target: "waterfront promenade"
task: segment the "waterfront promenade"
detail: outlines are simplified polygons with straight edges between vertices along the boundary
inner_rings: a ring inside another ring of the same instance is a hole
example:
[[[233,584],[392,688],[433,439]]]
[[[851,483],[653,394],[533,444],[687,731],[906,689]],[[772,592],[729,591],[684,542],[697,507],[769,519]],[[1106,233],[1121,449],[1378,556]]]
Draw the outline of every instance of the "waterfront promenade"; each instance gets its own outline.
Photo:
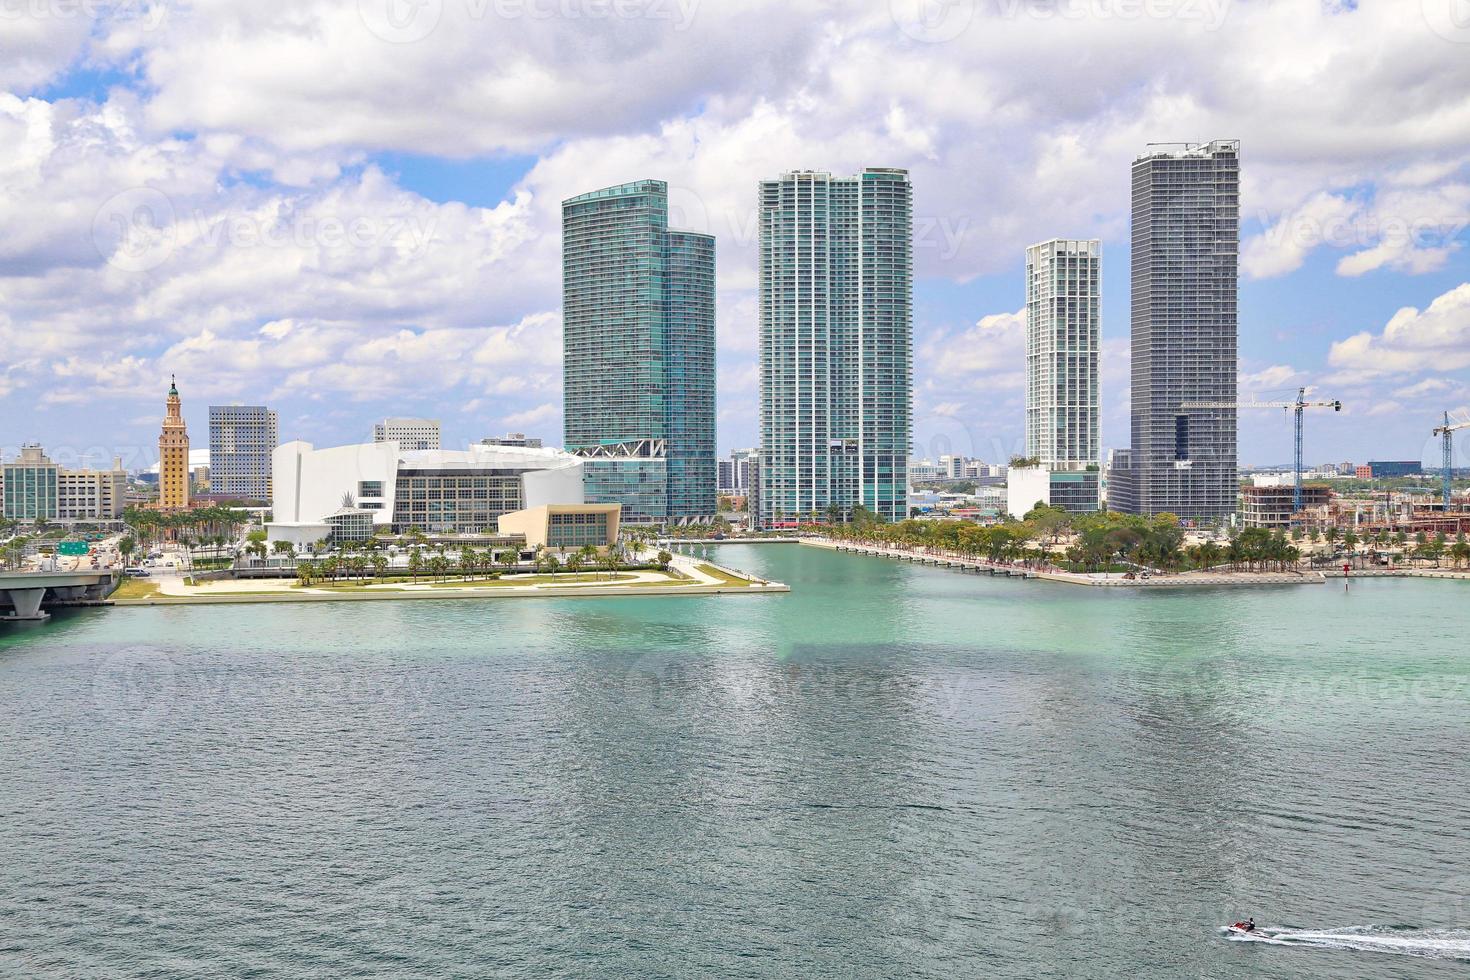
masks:
[[[1165,588],[1219,586],[1323,584],[1327,577],[1319,571],[1261,572],[1195,571],[1171,574],[1153,573],[1148,577],[1127,578],[1124,573],[1077,573],[1046,564],[1031,565],[996,562],[944,550],[929,548],[909,549],[831,541],[826,539],[802,538],[801,544],[843,552],[908,561],[968,571],[1094,587]]]

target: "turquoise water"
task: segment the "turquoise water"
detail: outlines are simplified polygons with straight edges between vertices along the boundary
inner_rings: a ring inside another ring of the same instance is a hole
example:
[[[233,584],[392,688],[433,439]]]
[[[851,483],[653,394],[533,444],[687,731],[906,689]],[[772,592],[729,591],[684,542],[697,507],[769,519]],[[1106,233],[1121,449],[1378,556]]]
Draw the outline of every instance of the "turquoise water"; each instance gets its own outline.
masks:
[[[125,608],[75,613],[40,627],[0,627],[0,974],[22,976],[575,976],[1436,977],[1461,975],[1470,956],[1470,582],[1374,580],[1287,589],[1131,592],[1027,583],[780,545],[723,547],[718,559],[792,584],[785,596]],[[1271,942],[1231,942],[1217,928],[1243,915],[1288,930]]]

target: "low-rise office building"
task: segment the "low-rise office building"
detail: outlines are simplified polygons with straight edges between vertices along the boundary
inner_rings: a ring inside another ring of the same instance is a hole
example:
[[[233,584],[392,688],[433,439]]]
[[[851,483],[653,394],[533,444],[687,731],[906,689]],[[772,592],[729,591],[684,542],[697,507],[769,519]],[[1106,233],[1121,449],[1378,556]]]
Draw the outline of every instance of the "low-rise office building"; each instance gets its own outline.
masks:
[[[481,439],[481,445],[517,448],[543,448],[543,440],[538,437],[529,437],[522,433],[508,433],[504,436]]]
[[[127,476],[118,459],[111,470],[69,469],[60,466],[46,456],[41,446],[34,444],[23,445],[19,458],[3,464],[3,488],[0,492],[0,516],[19,521],[55,521],[64,523],[119,520],[126,505]]]
[[[1371,479],[1377,479],[1416,476],[1423,475],[1423,467],[1421,462],[1416,460],[1401,461],[1369,461],[1367,465]]]
[[[437,450],[441,448],[440,422],[435,419],[409,418],[388,418],[380,422],[374,424],[373,441],[377,443],[396,443],[405,451]]]
[[[1044,466],[1010,466],[1007,471],[1007,513],[1016,518],[1022,518],[1039,503],[1076,513],[1094,512],[1100,508],[1099,470],[1051,470]]]
[[[273,523],[266,527],[271,539],[301,545],[347,534],[345,526],[334,534],[334,525],[347,525],[344,509],[370,513],[372,531],[403,533],[413,528],[430,535],[494,535],[502,515],[550,504],[583,504],[582,460],[561,450],[474,445],[463,451],[404,451],[394,441],[319,449],[298,440],[278,446],[273,459]],[[361,535],[360,521],[350,533]]]

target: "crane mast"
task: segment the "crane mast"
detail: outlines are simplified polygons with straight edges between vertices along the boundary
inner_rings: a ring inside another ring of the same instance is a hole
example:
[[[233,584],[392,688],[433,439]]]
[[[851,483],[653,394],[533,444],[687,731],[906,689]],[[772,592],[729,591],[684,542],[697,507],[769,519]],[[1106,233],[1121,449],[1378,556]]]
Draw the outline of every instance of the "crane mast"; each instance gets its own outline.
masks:
[[[1442,495],[1444,508],[1447,514],[1451,506],[1452,492],[1453,432],[1459,429],[1470,427],[1470,420],[1452,422],[1449,413],[1445,411],[1443,424],[1433,430],[1433,434],[1441,437],[1442,445]]]
[[[1279,408],[1294,411],[1294,496],[1293,500],[1294,512],[1300,512],[1302,508],[1303,440],[1303,412],[1305,408],[1330,408],[1339,413],[1342,407],[1341,400],[1309,401],[1305,400],[1306,391],[1304,387],[1298,390],[1297,398],[1293,401],[1190,401],[1181,403],[1180,409],[1206,409]]]

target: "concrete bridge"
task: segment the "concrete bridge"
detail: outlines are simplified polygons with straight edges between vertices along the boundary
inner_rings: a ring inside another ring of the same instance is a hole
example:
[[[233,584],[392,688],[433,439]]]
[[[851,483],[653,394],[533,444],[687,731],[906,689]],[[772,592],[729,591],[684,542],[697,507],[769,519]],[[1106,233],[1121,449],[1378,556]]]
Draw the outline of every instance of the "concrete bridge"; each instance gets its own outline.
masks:
[[[0,572],[0,621],[45,620],[49,615],[42,607],[101,604],[112,589],[114,578],[118,573],[110,570],[77,572]]]

